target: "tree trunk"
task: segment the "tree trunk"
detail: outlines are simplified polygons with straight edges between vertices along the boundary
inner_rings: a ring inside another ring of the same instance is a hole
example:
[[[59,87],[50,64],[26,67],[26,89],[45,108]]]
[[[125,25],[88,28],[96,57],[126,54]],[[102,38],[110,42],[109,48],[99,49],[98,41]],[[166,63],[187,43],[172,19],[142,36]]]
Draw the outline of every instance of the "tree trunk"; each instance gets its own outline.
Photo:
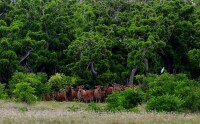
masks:
[[[97,75],[97,71],[95,69],[93,64],[95,63],[93,62],[89,62],[87,65],[87,69],[89,69],[92,73],[93,74],[96,76]]]
[[[148,51],[150,49],[153,47],[154,47],[155,44],[153,44],[149,46],[142,51],[142,57],[144,57],[145,68],[145,72],[147,75],[149,68],[148,61],[149,60],[145,58],[145,55]],[[130,75],[129,82],[130,85],[133,85],[134,79],[135,74],[137,70],[137,64],[132,70]],[[139,49],[140,49],[140,48],[139,47]]]
[[[134,77],[137,70],[137,66],[136,66],[132,69],[129,80],[129,85],[133,85],[134,81]]]
[[[173,75],[176,75],[176,69],[173,69]]]
[[[149,67],[148,59],[145,58],[144,60],[145,66],[145,75],[148,75]]]
[[[126,85],[129,85],[129,78],[127,78]]]
[[[48,51],[49,47],[49,42],[47,41],[45,45],[45,49],[47,49]]]
[[[94,68],[94,64],[93,66],[94,62],[89,63],[91,64],[91,70],[94,75],[97,75],[97,72]]]

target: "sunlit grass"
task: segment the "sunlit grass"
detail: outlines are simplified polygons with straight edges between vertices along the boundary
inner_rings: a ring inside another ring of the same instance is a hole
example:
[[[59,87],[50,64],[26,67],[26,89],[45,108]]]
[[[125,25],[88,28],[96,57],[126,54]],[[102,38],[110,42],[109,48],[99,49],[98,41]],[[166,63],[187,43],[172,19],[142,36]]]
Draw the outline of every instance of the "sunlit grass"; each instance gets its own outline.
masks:
[[[164,124],[192,124],[198,124],[200,121],[200,114],[182,114],[164,113],[146,112],[143,105],[138,107],[136,112],[116,112],[114,113],[106,111],[99,112],[89,111],[87,110],[88,104],[83,103],[79,102],[57,102],[53,101],[47,102],[38,102],[32,105],[28,105],[21,103],[17,103],[9,101],[4,101],[0,100],[0,123],[11,124],[33,124],[37,123],[38,124],[42,123],[42,124],[46,123],[51,124],[74,124],[78,123],[85,124],[85,123],[90,124]],[[101,109],[105,109],[106,104],[102,103],[97,104]]]

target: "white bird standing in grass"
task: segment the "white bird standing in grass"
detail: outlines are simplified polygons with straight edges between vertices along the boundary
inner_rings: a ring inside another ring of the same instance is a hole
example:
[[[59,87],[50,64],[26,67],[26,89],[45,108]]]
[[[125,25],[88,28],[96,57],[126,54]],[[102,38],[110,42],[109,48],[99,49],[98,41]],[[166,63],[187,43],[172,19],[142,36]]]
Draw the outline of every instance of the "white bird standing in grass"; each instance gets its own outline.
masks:
[[[164,66],[161,70],[161,75],[164,71]]]

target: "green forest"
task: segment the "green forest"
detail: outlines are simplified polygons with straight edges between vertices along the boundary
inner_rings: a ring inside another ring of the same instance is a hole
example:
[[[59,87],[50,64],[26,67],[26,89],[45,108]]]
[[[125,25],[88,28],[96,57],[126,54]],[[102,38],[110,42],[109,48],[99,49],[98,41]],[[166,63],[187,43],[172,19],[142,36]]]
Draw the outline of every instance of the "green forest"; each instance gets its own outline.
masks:
[[[48,86],[44,87],[41,85],[47,82],[54,82],[54,88],[61,88],[67,84],[74,85],[88,84],[93,86],[97,84],[106,85],[114,83],[126,85],[127,84],[143,84],[147,79],[153,81],[152,79],[158,80],[162,68],[165,67],[163,78],[167,81],[168,74],[176,81],[184,80],[199,83],[200,69],[200,2],[193,0],[0,0],[0,79],[2,92],[11,96],[15,90],[18,83],[31,83],[31,87],[37,88],[37,92],[30,88],[30,92],[38,96],[46,90],[48,90]],[[179,79],[174,79],[177,74]],[[144,85],[142,90],[146,91]]]

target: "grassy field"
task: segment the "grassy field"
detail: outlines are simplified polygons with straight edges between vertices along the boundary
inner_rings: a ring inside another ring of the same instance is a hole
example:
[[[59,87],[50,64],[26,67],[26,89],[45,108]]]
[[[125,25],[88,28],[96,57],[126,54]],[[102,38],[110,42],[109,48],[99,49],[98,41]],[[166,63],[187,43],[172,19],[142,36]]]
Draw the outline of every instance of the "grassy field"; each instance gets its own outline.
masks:
[[[47,124],[45,123],[52,124],[74,124],[78,123],[85,124],[166,124],[199,124],[200,120],[200,114],[180,114],[164,113],[146,112],[143,106],[138,107],[139,112],[117,112],[115,113],[103,111],[101,112],[95,112],[88,109],[88,104],[77,102],[63,102],[61,103],[52,101],[50,102],[38,102],[34,104],[28,106],[22,103],[17,103],[10,101],[6,101],[0,100],[0,124]],[[102,103],[98,105],[102,110],[105,109],[106,105]]]

